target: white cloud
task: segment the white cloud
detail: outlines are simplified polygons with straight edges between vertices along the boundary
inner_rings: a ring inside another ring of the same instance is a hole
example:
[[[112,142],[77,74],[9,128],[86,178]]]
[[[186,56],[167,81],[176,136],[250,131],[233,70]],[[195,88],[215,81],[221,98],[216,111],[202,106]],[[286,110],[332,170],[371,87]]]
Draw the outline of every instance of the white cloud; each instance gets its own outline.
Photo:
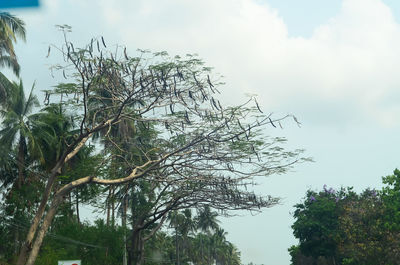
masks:
[[[400,30],[389,8],[378,0],[343,0],[341,12],[326,24],[316,28],[311,38],[290,38],[287,33],[287,28],[277,11],[251,0],[189,1],[176,0],[165,2],[149,0],[139,1],[102,2],[103,13],[109,28],[119,32],[120,39],[132,48],[149,48],[155,50],[167,50],[173,53],[197,52],[226,77],[226,89],[231,94],[256,93],[268,110],[300,112],[308,109],[310,117],[301,118],[320,120],[315,116],[321,114],[345,116],[352,120],[374,118],[377,122],[392,124],[399,113],[395,105],[398,98],[397,88],[400,84],[400,79],[396,73],[400,56],[398,49],[400,42]],[[317,109],[325,106],[335,110]],[[333,120],[338,117],[326,117]]]
[[[219,72],[225,76],[226,86],[224,90],[229,94],[228,101],[236,103],[246,93],[259,94],[259,100],[267,111],[290,112],[300,115],[302,120],[326,124],[332,124],[340,120],[349,122],[365,122],[371,119],[381,124],[392,125],[397,124],[396,117],[400,115],[397,105],[399,98],[400,75],[396,75],[400,60],[400,29],[389,8],[379,0],[343,0],[341,11],[326,24],[316,28],[310,38],[293,38],[288,36],[288,30],[278,11],[256,0],[209,0],[197,1],[175,0],[166,1],[150,0],[131,0],[89,2],[73,0],[69,1],[52,0],[43,2],[39,16],[33,11],[23,13],[28,25],[28,42],[35,38],[40,38],[43,54],[46,53],[48,43],[56,43],[61,40],[61,36],[57,34],[54,25],[67,23],[73,26],[72,39],[77,39],[82,44],[93,36],[104,35],[108,43],[117,43],[127,45],[132,52],[137,48],[156,50],[167,50],[173,54],[197,53]],[[49,30],[57,38],[48,39]]]

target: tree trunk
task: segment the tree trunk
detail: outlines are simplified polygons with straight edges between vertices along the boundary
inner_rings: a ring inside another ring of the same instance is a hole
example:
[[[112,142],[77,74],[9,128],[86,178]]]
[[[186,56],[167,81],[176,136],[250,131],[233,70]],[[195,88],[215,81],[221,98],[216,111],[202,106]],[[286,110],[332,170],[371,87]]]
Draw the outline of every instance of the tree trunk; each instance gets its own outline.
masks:
[[[76,192],[76,210],[77,220],[78,224],[80,224],[80,220],[79,209],[79,198],[78,193],[79,195],[79,189],[77,189]]]
[[[112,187],[110,186],[109,188],[109,192],[108,197],[106,201],[106,205],[107,209],[106,208],[107,214],[106,225],[109,226],[110,222],[110,205],[111,191]]]
[[[127,200],[126,196],[123,200],[122,211],[122,226],[124,234],[124,243],[123,248],[124,246],[123,257],[123,265],[127,265],[127,248],[126,231],[126,226],[127,204]]]
[[[175,246],[176,256],[176,260],[175,264],[178,265],[180,265],[179,250],[178,234],[177,231],[176,220],[175,223]],[[176,216],[175,217],[176,219]]]
[[[18,254],[19,246],[19,229],[17,226],[16,229],[14,237],[14,254],[16,255]]]
[[[132,233],[131,240],[131,250],[130,248],[131,253],[130,254],[131,258],[130,262],[132,262],[128,265],[142,265],[144,262],[144,244],[143,240],[142,231],[141,229],[134,228]]]
[[[18,258],[17,265],[24,265],[29,252],[31,251],[32,243],[33,240],[37,229],[41,219],[42,219],[51,190],[53,184],[56,178],[57,171],[55,170],[54,169],[46,185],[45,191],[44,191],[41,202],[28,232],[27,235],[25,242],[21,248],[21,250]]]
[[[25,159],[26,145],[25,138],[21,135],[20,134],[18,149],[18,156],[17,160],[18,168],[18,177],[16,181],[16,190],[19,194],[21,191],[21,189],[24,183]],[[17,255],[19,250],[20,233],[19,228],[20,227],[16,227],[16,229],[14,237],[14,249],[15,255]],[[25,205],[18,199],[18,201],[16,205],[15,204],[16,207],[17,217],[19,214],[24,212]]]
[[[111,212],[112,210],[111,223],[112,227],[115,227],[115,201],[114,196],[115,190],[113,186],[112,191],[112,198],[111,209],[112,207]]]
[[[18,175],[17,186],[18,190],[20,190],[23,184],[24,180],[25,159],[25,155],[26,145],[25,138],[21,135],[19,140],[18,153]]]
[[[17,265],[24,265],[29,253],[31,250],[33,240],[40,222],[44,214],[45,210],[47,204],[55,181],[57,176],[61,170],[64,164],[68,162],[85,144],[87,140],[88,140],[92,133],[82,138],[76,143],[75,147],[65,152],[63,156],[59,160],[54,167],[50,172],[48,180],[41,200],[39,206],[29,230],[25,241],[22,247],[18,258]]]
[[[38,254],[45,235],[56,213],[59,206],[62,202],[64,197],[60,196],[56,196],[49,209],[45,217],[42,225],[39,231],[38,232],[35,242],[33,244],[32,249],[30,252],[26,265],[34,265],[34,263],[36,259]]]

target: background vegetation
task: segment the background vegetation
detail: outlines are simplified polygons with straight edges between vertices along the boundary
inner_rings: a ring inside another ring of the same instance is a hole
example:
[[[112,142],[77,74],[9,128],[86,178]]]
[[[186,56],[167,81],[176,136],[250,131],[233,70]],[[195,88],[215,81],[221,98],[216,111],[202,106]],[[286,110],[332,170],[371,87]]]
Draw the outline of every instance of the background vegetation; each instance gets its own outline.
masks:
[[[291,247],[289,251],[294,265],[319,264],[379,264],[392,265],[397,264],[400,259],[400,195],[400,171],[396,169],[394,174],[383,178],[384,187],[380,190],[368,189],[358,194],[351,188],[343,188],[337,191],[325,186],[323,190],[318,192],[309,190],[303,202],[295,205],[296,209],[294,213],[295,222],[292,227],[295,237],[299,239],[299,244]]]

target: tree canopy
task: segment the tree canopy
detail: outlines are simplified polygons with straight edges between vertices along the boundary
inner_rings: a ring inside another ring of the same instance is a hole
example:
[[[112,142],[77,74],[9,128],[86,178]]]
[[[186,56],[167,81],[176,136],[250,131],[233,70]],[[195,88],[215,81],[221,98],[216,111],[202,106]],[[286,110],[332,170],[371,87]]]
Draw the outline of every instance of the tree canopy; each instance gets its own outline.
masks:
[[[358,194],[351,188],[336,190],[325,188],[319,192],[309,190],[303,202],[295,205],[296,209],[294,213],[295,221],[292,227],[295,237],[299,239],[299,245],[290,247],[289,251],[292,257],[292,264],[388,264],[398,264],[400,250],[399,245],[400,235],[398,214],[400,209],[398,192],[399,192],[400,171],[396,169],[393,174],[383,178],[384,187],[380,191],[373,189],[367,189]]]

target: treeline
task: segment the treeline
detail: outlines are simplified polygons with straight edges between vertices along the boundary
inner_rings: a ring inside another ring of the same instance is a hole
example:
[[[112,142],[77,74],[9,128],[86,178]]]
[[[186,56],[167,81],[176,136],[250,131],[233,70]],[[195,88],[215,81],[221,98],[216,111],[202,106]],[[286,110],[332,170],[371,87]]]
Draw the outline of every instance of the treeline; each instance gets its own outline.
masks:
[[[207,207],[198,212],[198,216],[192,216],[192,211],[188,209],[171,213],[165,228],[158,231],[146,242],[146,246],[140,254],[140,264],[154,265],[161,264],[224,264],[241,265],[240,253],[236,247],[226,239],[227,233],[219,226],[216,213]],[[98,219],[94,223],[84,222],[78,222],[76,216],[70,208],[64,207],[54,222],[44,242],[40,253],[35,264],[40,265],[54,265],[60,260],[82,260],[82,264],[97,264],[102,265],[121,264],[124,255],[129,254],[124,252],[128,231],[120,225],[107,225],[104,219]],[[2,241],[0,248],[0,264],[14,264],[16,245],[15,239],[16,233],[25,233],[29,227],[29,222],[6,217],[3,211],[0,220],[0,237]],[[128,242],[128,252],[133,246]]]
[[[296,209],[294,213],[295,222],[292,226],[295,237],[299,239],[299,244],[289,249],[293,265],[309,265],[320,264],[335,265],[339,264],[354,265],[394,265],[399,264],[400,258],[400,171],[396,169],[393,174],[382,178],[384,186],[381,190],[367,189],[360,193],[354,192],[352,188],[343,188],[337,191],[331,188],[324,187],[322,191],[317,192],[309,190],[303,202],[295,205]]]

